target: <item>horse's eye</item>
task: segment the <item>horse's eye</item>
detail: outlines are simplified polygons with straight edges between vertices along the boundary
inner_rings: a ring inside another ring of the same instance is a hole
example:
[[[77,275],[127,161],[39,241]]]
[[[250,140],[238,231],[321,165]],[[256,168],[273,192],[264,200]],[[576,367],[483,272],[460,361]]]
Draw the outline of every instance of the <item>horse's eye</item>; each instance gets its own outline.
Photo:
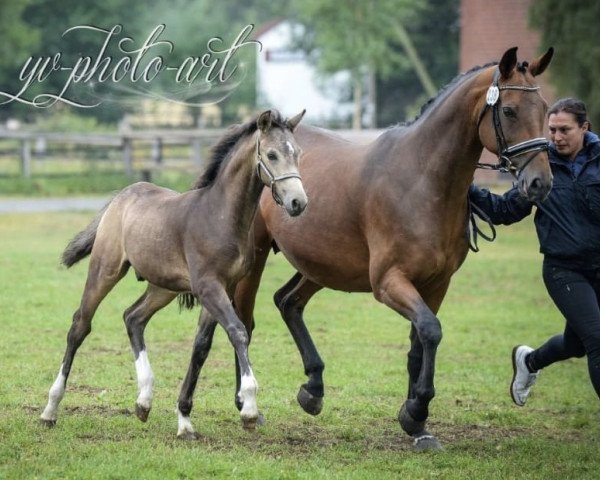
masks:
[[[276,154],[272,152],[269,152],[267,156],[268,160],[272,162],[277,161],[278,158]]]
[[[513,108],[509,107],[503,107],[503,112],[506,117],[512,118],[516,118],[516,112]]]

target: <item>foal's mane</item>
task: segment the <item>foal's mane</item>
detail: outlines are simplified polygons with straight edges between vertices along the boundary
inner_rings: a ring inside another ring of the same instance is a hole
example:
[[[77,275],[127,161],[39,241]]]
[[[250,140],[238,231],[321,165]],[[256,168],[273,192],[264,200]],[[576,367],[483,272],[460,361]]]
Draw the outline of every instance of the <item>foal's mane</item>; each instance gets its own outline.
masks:
[[[242,124],[232,125],[211,149],[211,157],[205,171],[200,176],[193,184],[191,189],[200,189],[212,185],[218,176],[222,166],[229,157],[235,146],[239,141],[254,133],[258,128],[257,124],[258,114],[255,118]],[[277,110],[271,110],[271,121],[273,127],[278,127],[282,129],[288,128],[285,121]]]

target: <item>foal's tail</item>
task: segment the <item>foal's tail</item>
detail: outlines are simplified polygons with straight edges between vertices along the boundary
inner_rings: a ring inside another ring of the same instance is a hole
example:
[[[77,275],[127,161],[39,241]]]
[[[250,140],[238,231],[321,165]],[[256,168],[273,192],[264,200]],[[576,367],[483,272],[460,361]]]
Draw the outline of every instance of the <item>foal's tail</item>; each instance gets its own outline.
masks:
[[[82,231],[77,234],[70,242],[67,246],[62,255],[62,264],[68,268],[84,258],[90,254],[96,237],[96,233],[100,222],[106,210],[110,204],[110,202],[104,206],[91,223]]]

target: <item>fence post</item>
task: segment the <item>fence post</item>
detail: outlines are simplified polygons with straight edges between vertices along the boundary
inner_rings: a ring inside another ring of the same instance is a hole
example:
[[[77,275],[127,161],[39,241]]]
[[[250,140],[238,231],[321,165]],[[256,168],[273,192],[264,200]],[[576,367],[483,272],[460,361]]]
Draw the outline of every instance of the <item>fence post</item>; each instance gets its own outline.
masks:
[[[24,139],[21,143],[21,171],[23,176],[27,178],[31,178],[31,158],[32,160],[31,151],[31,143],[29,139]]]
[[[159,137],[153,140],[151,148],[151,157],[153,162],[155,166],[159,166],[162,162],[162,139]]]
[[[202,141],[198,138],[192,138],[192,158],[194,166],[196,169],[200,170],[204,168],[204,161],[202,157]]]
[[[123,149],[123,158],[124,162],[125,172],[128,177],[133,177],[133,150],[132,139],[128,137],[123,137],[122,147]]]

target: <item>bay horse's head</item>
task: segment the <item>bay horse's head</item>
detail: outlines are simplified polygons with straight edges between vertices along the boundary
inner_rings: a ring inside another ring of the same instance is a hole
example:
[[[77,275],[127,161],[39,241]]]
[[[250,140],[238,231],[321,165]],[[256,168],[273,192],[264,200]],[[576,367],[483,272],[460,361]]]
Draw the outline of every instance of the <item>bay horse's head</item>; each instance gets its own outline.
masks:
[[[553,54],[552,48],[530,64],[517,62],[517,47],[513,47],[505,52],[497,67],[493,67],[493,75],[491,83],[487,88],[485,103],[481,110],[478,127],[480,140],[487,149],[498,155],[500,167],[509,171],[517,178],[520,193],[531,201],[542,201],[551,190],[552,178],[547,154],[548,142],[544,135],[544,126],[547,104],[540,94],[534,77],[543,73],[551,61]]]
[[[303,212],[307,204],[307,199],[298,170],[298,160],[302,151],[293,137],[293,132],[305,113],[305,109],[293,118],[281,122],[279,113],[274,110],[267,110],[259,115],[257,119],[257,130],[256,149],[257,171],[259,177],[266,186],[270,188],[275,202],[285,208],[289,216],[296,216]]]

